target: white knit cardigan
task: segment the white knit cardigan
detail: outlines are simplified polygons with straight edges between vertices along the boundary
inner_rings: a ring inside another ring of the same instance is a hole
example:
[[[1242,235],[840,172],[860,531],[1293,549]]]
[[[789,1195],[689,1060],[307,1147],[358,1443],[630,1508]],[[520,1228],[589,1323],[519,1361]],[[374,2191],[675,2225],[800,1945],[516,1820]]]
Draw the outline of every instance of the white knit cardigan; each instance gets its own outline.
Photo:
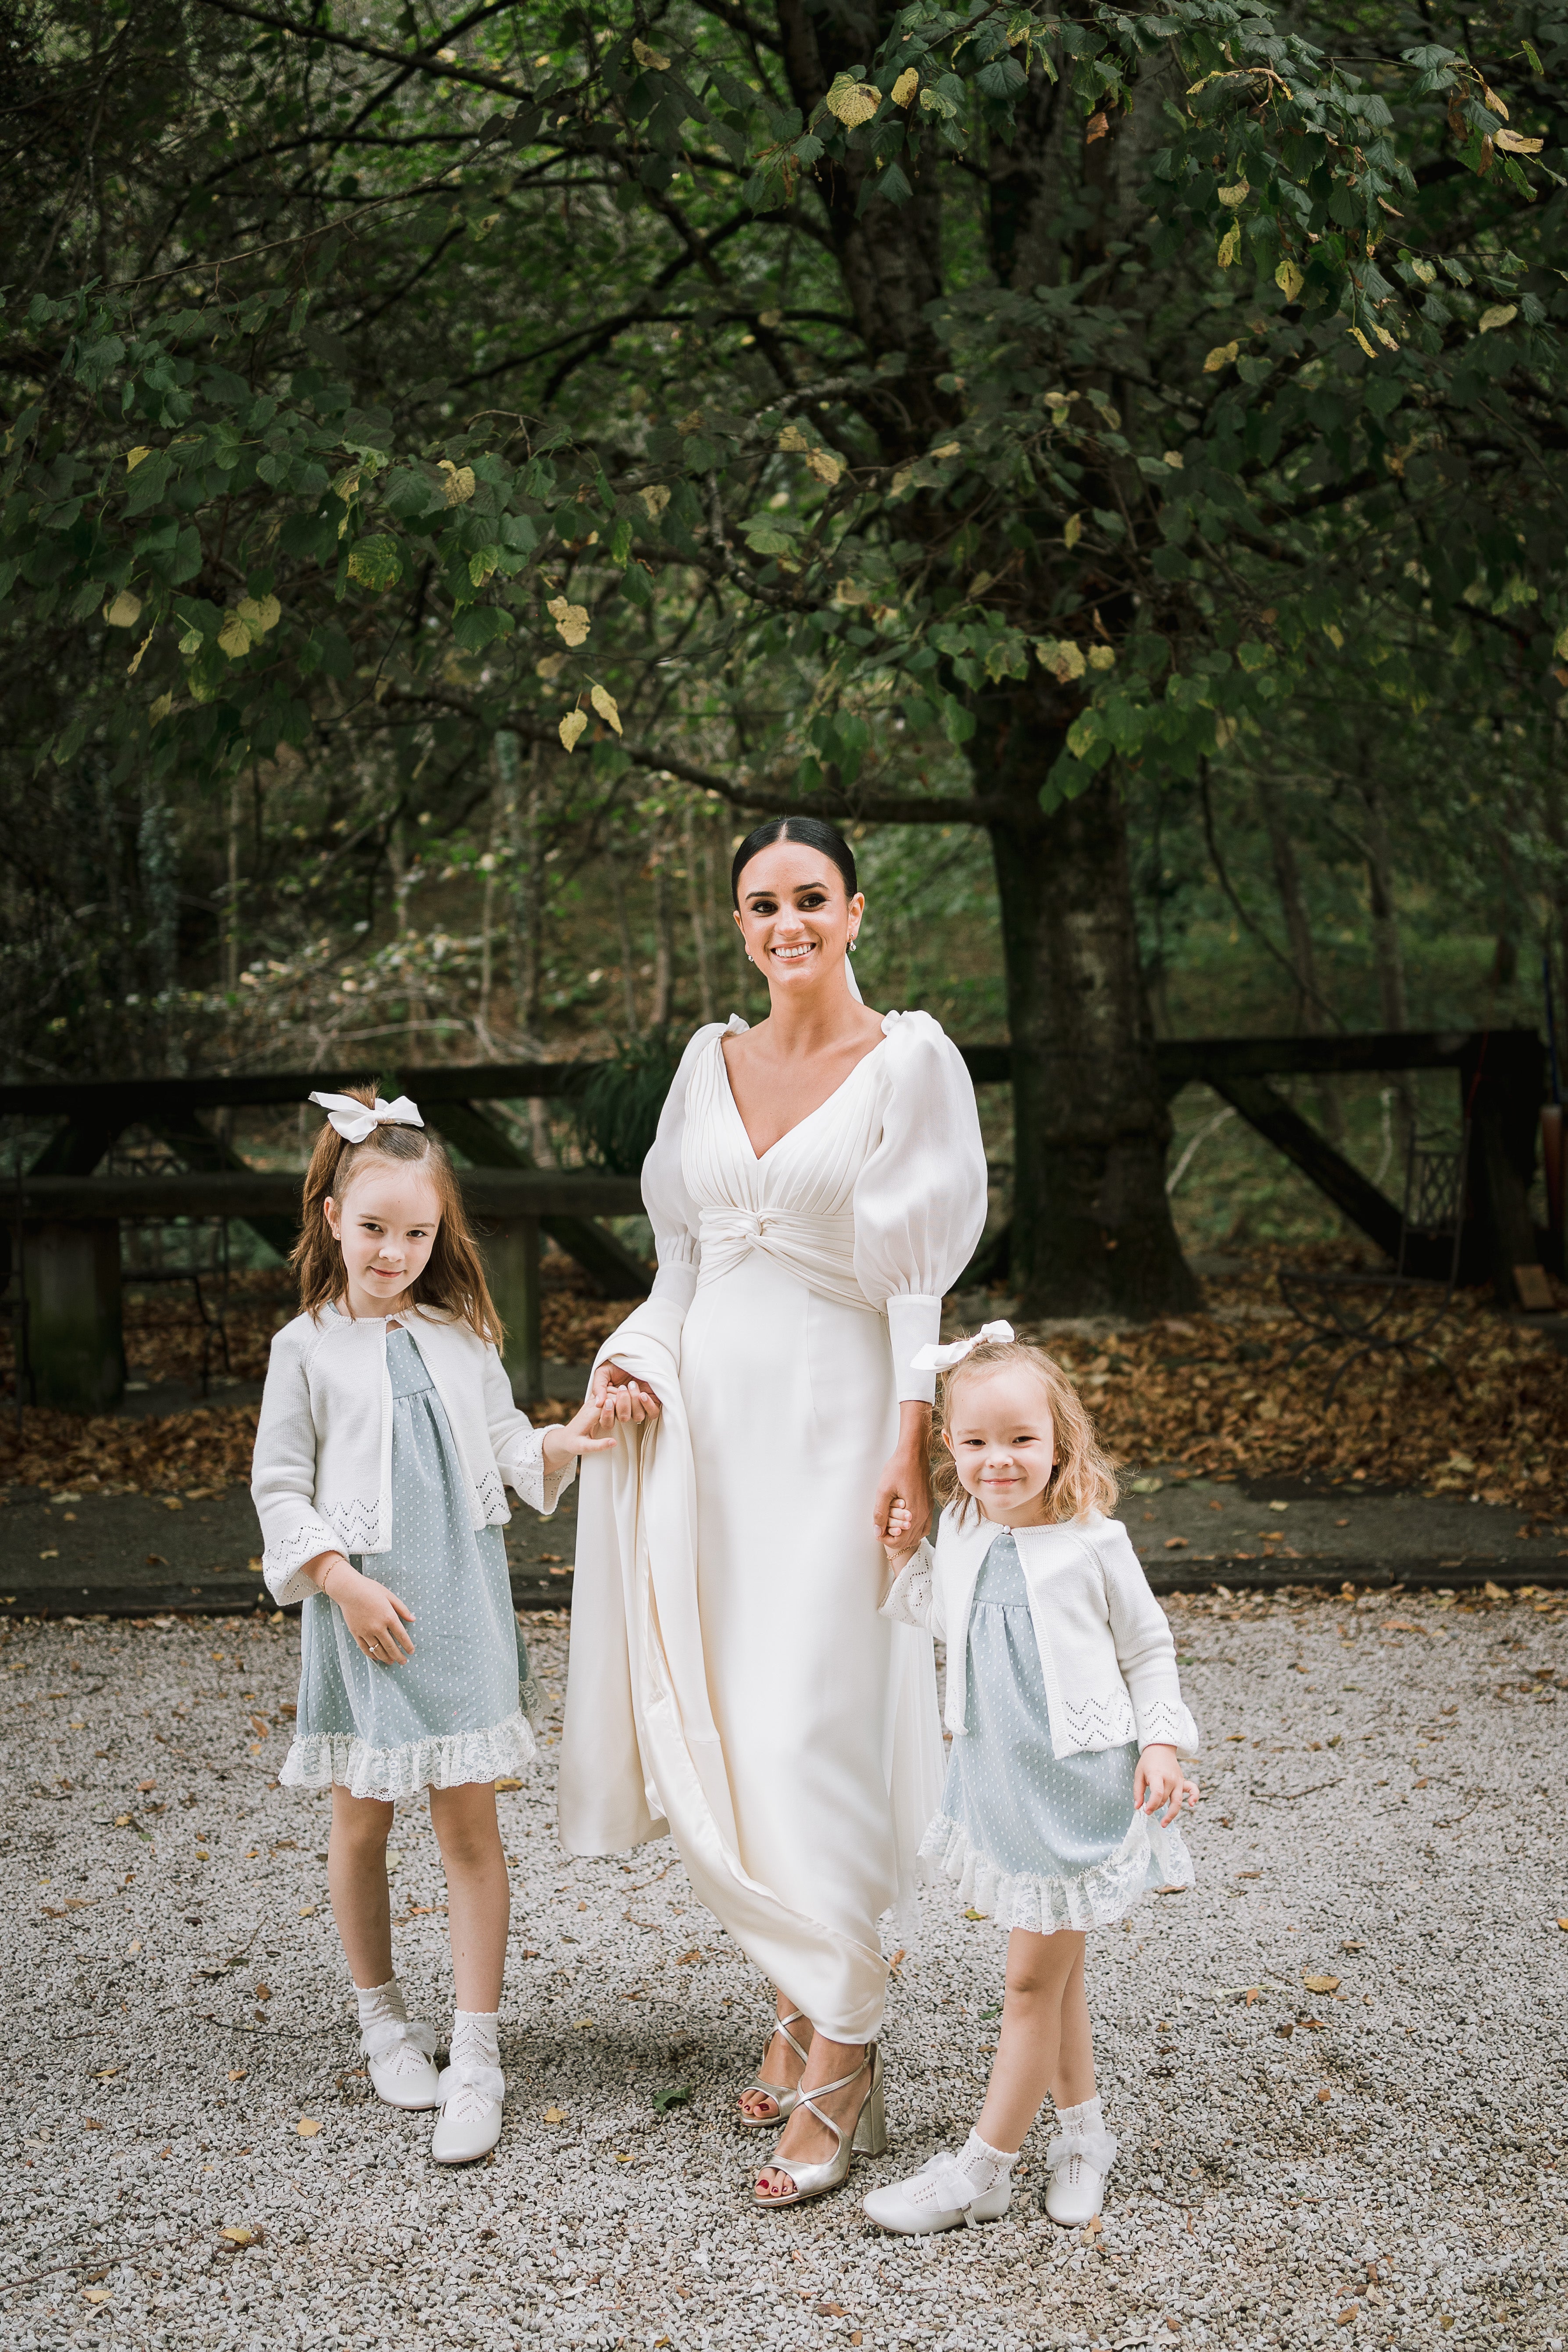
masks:
[[[1123,1525],[1095,1511],[1074,1522],[1015,1529],[1047,1699],[1055,1756],[1106,1750],[1136,1738],[1140,1748],[1160,1742],[1195,1755],[1199,1746],[1198,1727],[1182,1698],[1173,1636]],[[959,1737],[965,1733],[968,1631],[975,1585],[986,1554],[1004,1529],[971,1507],[960,1520],[950,1507],[942,1516],[935,1549],[924,1541],[901,1570],[881,1608],[889,1618],[925,1627],[947,1644],[946,1724]]]
[[[279,1605],[308,1597],[317,1588],[302,1572],[304,1564],[327,1550],[374,1556],[392,1549],[392,1395],[386,1360],[386,1318],[350,1317],[329,1306],[318,1314],[301,1313],[273,1338],[253,1457],[252,1495],[263,1533],[263,1575]],[[444,1408],[467,1475],[472,1528],[507,1523],[506,1484],[542,1516],[549,1516],[575,1471],[574,1459],[559,1471],[545,1470],[542,1435],[515,1404],[495,1345],[481,1340],[466,1320],[442,1310],[420,1307],[399,1315],[410,1329]]]

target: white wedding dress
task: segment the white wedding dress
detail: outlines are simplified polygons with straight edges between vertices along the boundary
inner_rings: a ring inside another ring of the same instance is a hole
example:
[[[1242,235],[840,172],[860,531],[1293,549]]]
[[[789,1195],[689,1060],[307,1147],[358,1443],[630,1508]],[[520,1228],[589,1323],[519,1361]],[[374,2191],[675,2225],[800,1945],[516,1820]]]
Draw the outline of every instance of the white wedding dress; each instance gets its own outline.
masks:
[[[919,1841],[941,1797],[942,1749],[930,1636],[878,1616],[885,1561],[871,1519],[878,1481],[898,1435],[900,1398],[931,1398],[932,1376],[910,1370],[910,1358],[939,1331],[942,1296],[971,1256],[984,1223],[986,1171],[971,1082],[959,1054],[928,1015],[889,1013],[881,1040],[829,1098],[760,1157],[753,1150],[730,1087],[720,1024],[700,1029],[683,1056],[641,1178],[660,1264],[654,1292],[600,1350],[656,1389],[662,1415],[584,1463],[559,1811],[563,1841],[573,1853],[615,1853],[669,1829],[699,1895],[773,1982],[830,2037],[858,2042],[877,2033],[887,1987],[877,1922],[913,1882]]]

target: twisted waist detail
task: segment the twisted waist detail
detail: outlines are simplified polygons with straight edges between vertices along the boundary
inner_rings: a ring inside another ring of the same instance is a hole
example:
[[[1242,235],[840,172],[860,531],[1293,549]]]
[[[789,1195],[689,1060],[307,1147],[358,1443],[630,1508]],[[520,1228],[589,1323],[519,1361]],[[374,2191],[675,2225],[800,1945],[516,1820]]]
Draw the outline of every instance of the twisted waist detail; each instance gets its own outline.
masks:
[[[749,1210],[727,1207],[700,1210],[699,1286],[731,1273],[754,1250],[772,1258],[821,1297],[869,1312],[876,1311],[858,1285],[854,1269],[855,1225],[853,1213],[815,1213],[777,1209]]]

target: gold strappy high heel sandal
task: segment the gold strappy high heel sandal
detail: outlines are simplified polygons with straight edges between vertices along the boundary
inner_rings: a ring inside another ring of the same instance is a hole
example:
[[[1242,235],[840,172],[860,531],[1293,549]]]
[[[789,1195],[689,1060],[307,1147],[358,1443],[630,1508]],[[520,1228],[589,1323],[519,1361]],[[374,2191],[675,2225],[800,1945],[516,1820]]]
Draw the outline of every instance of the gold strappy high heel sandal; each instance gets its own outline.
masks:
[[[742,2100],[756,2092],[775,2102],[776,2114],[773,2116],[752,2116],[741,2109],[738,2119],[744,2128],[773,2128],[782,2125],[793,2113],[799,2098],[798,2087],[786,2087],[769,2082],[759,2075],[740,2095]],[[788,2030],[795,2022],[805,2021],[804,2012],[793,2011],[787,2017],[775,2019],[775,2029],[801,2061],[803,2069],[808,2062],[809,2053]]]
[[[868,2047],[859,2065],[847,2075],[818,2087],[815,2095],[801,2092],[796,2104],[836,2135],[837,2145],[834,2157],[823,2163],[800,2163],[773,2155],[768,2168],[785,2171],[795,2185],[787,2195],[766,2196],[754,2189],[754,2203],[766,2209],[788,2207],[821,2196],[840,2185],[848,2173],[854,2153],[879,2156],[887,2150],[882,2065],[879,2043]],[[868,2070],[870,2084],[851,2132],[847,2130],[816,2104],[818,2098],[847,2087]]]

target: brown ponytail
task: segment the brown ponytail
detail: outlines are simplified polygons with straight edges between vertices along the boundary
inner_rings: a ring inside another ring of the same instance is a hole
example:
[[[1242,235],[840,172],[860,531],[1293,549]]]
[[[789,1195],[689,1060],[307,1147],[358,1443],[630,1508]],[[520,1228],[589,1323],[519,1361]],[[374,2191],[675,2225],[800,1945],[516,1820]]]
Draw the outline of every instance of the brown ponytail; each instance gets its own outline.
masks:
[[[501,1347],[503,1335],[451,1162],[440,1139],[426,1129],[379,1124],[362,1143],[351,1144],[324,1119],[304,1178],[301,1228],[289,1259],[298,1277],[301,1309],[315,1315],[342,1294],[344,1283],[343,1259],[327,1220],[324,1203],[330,1196],[341,1208],[355,1171],[369,1160],[417,1168],[430,1180],[439,1202],[440,1220],[428,1262],[408,1291],[415,1305],[441,1308],[468,1322],[478,1337]],[[373,1108],[378,1095],[374,1085],[344,1087],[346,1096]]]

